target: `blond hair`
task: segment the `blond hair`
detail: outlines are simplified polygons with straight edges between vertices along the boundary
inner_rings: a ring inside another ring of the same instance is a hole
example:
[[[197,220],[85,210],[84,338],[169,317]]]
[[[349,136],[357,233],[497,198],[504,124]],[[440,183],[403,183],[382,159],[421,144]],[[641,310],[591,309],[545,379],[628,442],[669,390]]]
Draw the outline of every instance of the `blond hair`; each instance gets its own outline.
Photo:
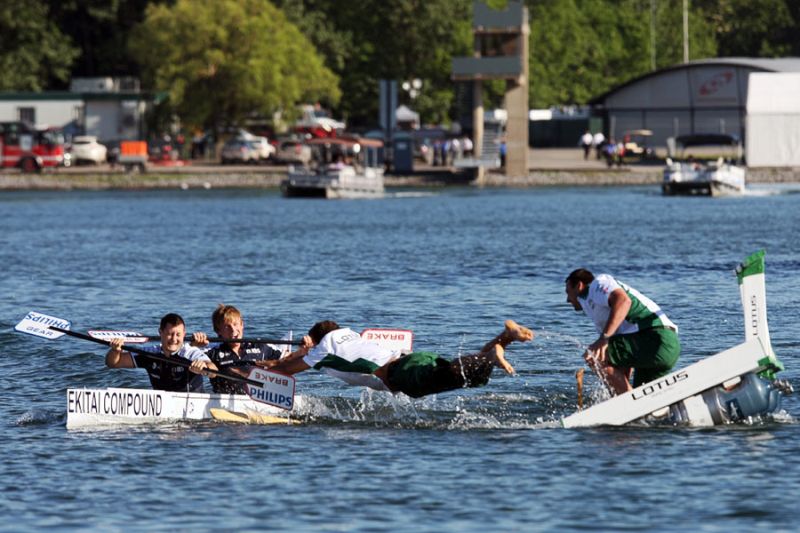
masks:
[[[220,303],[212,315],[212,323],[215,331],[219,332],[219,330],[228,320],[242,320],[241,312],[235,307],[231,305],[227,305]]]

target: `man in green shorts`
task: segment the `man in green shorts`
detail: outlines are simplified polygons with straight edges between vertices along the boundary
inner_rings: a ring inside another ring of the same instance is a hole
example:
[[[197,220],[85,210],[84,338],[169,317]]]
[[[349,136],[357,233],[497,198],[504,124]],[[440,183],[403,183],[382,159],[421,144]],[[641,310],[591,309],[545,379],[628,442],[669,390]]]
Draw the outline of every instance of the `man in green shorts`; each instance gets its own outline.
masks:
[[[631,390],[630,373],[634,370],[633,388],[668,374],[676,363],[680,354],[680,346],[677,334],[677,328],[655,302],[607,274],[601,274],[596,277],[587,270],[578,268],[565,279],[567,300],[577,311],[582,311],[592,319],[600,336],[588,348],[584,356],[586,361],[616,395]]]
[[[325,321],[315,324],[304,338],[304,346],[293,355],[270,366],[272,370],[289,374],[293,374],[312,368],[323,371],[348,383],[396,393],[401,392],[415,398],[461,388],[482,386],[487,383],[494,366],[499,366],[512,375],[515,369],[504,358],[504,348],[514,341],[525,342],[533,339],[535,333],[511,320],[507,320],[503,331],[483,347],[479,353],[458,357],[452,360],[447,360],[431,352],[415,352],[403,355],[374,343],[363,340],[358,333],[348,328],[342,328],[334,321]]]

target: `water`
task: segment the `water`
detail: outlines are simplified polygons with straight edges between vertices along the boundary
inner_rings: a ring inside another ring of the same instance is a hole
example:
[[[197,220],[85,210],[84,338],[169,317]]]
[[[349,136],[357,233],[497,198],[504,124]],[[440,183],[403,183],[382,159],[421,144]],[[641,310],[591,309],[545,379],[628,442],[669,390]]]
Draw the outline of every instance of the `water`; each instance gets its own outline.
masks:
[[[0,290],[0,370],[6,390],[2,405],[1,529],[363,531],[707,530],[795,529],[796,493],[790,488],[800,472],[796,396],[784,400],[785,415],[753,425],[696,430],[673,428],[558,429],[553,422],[576,408],[575,374],[583,348],[596,337],[588,319],[565,304],[563,277],[577,266],[610,272],[659,302],[681,329],[684,365],[743,341],[742,313],[733,267],[753,250],[767,249],[767,297],[773,346],[788,369],[782,374],[798,387],[796,280],[800,259],[800,194],[793,188],[762,188],[740,199],[663,198],[652,187],[512,190],[449,189],[420,194],[403,193],[380,201],[287,201],[268,191],[231,191],[4,193],[0,198]],[[147,387],[145,372],[104,369],[101,346],[66,337],[51,342],[11,331],[30,309],[71,320],[75,330],[128,328],[155,332],[159,317],[170,310],[183,314],[190,330],[210,330],[210,314],[219,302],[234,304],[244,312],[246,332],[254,337],[304,331],[316,321],[329,318],[352,327],[412,328],[416,346],[450,356],[471,351],[499,331],[506,317],[535,328],[537,340],[508,350],[518,376],[495,374],[488,386],[414,401],[353,389],[313,371],[298,376],[298,392],[314,399],[300,426],[238,426],[214,422],[76,432],[64,429],[67,387]],[[587,395],[598,397],[597,380],[587,377]]]

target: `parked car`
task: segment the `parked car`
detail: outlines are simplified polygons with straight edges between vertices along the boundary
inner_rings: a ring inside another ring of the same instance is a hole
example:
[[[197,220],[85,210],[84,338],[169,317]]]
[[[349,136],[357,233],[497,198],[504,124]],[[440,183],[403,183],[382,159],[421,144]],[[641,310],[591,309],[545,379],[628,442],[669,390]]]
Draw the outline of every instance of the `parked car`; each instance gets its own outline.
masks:
[[[96,136],[75,136],[72,141],[69,151],[72,164],[79,164],[83,163],[98,164],[106,162],[107,154],[107,147],[97,142]]]
[[[253,141],[237,139],[232,139],[225,143],[221,152],[221,164],[248,163],[257,163],[260,159],[259,151]]]
[[[278,161],[282,163],[286,163],[308,165],[312,157],[312,152],[309,146],[299,141],[290,140],[281,142],[274,157]]]
[[[268,161],[274,154],[276,150],[274,146],[270,143],[266,137],[254,136],[246,140],[253,145],[258,153],[259,161],[264,162]],[[246,139],[237,139],[241,141]]]

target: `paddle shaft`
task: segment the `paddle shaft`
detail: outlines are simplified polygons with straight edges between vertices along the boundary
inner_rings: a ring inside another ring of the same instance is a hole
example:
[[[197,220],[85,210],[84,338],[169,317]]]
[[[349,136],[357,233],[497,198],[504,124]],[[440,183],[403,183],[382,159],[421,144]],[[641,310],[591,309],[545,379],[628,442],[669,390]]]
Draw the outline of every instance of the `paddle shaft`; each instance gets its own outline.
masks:
[[[257,344],[272,344],[295,345],[301,345],[303,341],[299,340],[273,339],[269,338],[251,338],[225,339],[218,337],[210,337],[206,339],[210,342],[217,342],[238,343],[247,342]],[[160,336],[145,336],[150,341],[156,341],[160,340]]]
[[[170,358],[163,355],[153,353],[133,346],[125,345],[124,349],[132,353],[136,353],[161,362],[189,368],[192,364],[185,359]],[[71,336],[111,347],[110,341],[95,338],[82,333],[53,326],[47,326],[53,330]],[[263,383],[243,377],[223,373],[220,371],[211,371],[219,377],[233,381],[249,384],[258,387],[262,387]]]

